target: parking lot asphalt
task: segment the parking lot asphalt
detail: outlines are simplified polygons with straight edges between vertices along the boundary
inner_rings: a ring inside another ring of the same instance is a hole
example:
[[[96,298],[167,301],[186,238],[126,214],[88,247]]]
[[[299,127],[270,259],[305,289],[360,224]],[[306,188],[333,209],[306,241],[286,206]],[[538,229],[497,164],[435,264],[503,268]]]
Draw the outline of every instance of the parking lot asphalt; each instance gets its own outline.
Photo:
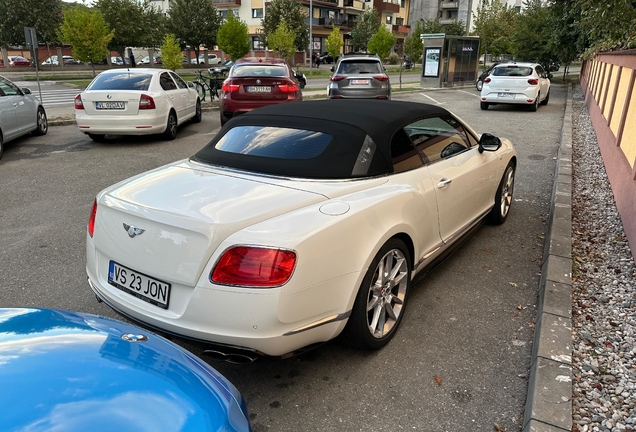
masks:
[[[371,375],[349,371],[344,381],[333,382],[329,370],[314,363],[323,355],[333,356],[335,362],[351,363],[351,352],[341,347],[308,355],[282,369],[267,363],[259,369],[277,389],[290,389],[299,384],[290,398],[280,393],[274,401],[261,384],[253,388],[240,375],[253,375],[255,366],[245,366],[242,373],[213,364],[233,381],[246,395],[256,430],[297,430],[303,422],[281,423],[273,412],[287,410],[289,414],[305,415],[315,426],[305,430],[395,430],[400,428],[430,431],[463,430],[488,431],[498,427],[509,432],[513,430],[541,432],[571,430],[570,310],[571,256],[570,246],[571,156],[571,100],[562,86],[555,86],[551,102],[552,114],[564,116],[556,139],[546,138],[543,150],[516,147],[527,164],[553,162],[554,178],[549,181],[550,197],[543,196],[544,182],[534,198],[522,195],[515,204],[517,217],[528,206],[546,206],[544,238],[535,239],[535,245],[513,232],[507,231],[510,240],[525,248],[539,249],[540,266],[528,280],[537,286],[527,286],[518,304],[502,306],[505,312],[515,319],[521,316],[525,324],[504,336],[516,338],[496,355],[486,354],[492,345],[462,349],[435,344],[415,350],[408,349],[409,342],[398,335],[389,358],[372,354],[362,357],[379,368],[399,368],[404,376],[387,383],[380,383]],[[456,341],[452,333],[465,332],[464,338],[485,338],[484,334],[494,330],[488,317],[477,321],[472,328],[452,328],[462,319],[453,308],[454,304],[443,300],[437,284],[448,284],[446,296],[465,295],[455,292],[457,288],[492,283],[492,277],[468,273],[449,276],[442,265],[420,288],[413,301],[438,303],[433,317],[448,315],[445,323],[435,322],[412,306],[410,323],[405,320],[404,327],[422,326],[430,335],[421,334],[428,343],[436,338]],[[502,245],[488,243],[489,228],[478,233],[484,243],[470,245],[455,260],[466,260],[479,253],[488,259],[467,269],[470,273],[480,269],[490,273],[497,261],[504,261],[511,274],[500,280],[513,279],[515,263],[507,262],[505,248],[496,254],[491,252]],[[443,90],[461,92],[472,97],[462,102],[453,101],[426,89],[414,88],[412,92],[393,96],[447,106],[456,113],[455,103],[477,103],[477,93],[471,88]],[[342,399],[342,408],[327,401],[312,414],[307,411],[316,401],[303,393],[319,389],[338,398],[343,398],[343,387],[351,390],[346,398],[370,399],[365,402]],[[74,107],[48,109],[51,126],[74,124]],[[468,295],[475,304],[501,301],[492,298],[492,294],[471,289]],[[503,374],[499,383],[491,377],[479,385],[475,375],[492,373],[489,368]],[[514,387],[516,396],[511,397],[510,406],[501,407],[497,392],[505,394]],[[489,114],[509,119],[515,110],[490,108]],[[426,419],[435,409],[443,413],[444,421],[433,424]],[[473,377],[468,385],[460,378],[452,378],[453,372]],[[362,410],[357,416],[344,415],[343,407]],[[467,363],[451,360],[456,355],[470,356],[473,360]],[[500,416],[495,415],[482,405],[495,404]],[[435,376],[420,377],[421,372],[439,370]],[[418,406],[417,394],[431,406]],[[312,373],[316,381],[296,377]],[[507,125],[501,133],[515,130],[515,125]],[[534,126],[534,132],[541,139],[541,126]],[[421,368],[422,362],[433,363],[434,368]],[[507,285],[516,289],[517,282],[510,280]],[[532,348],[525,346],[527,340],[533,338]],[[359,364],[361,358],[354,356],[354,364]],[[216,108],[209,106],[207,111],[214,113]],[[490,335],[502,342],[501,335]],[[403,413],[388,413],[402,408]],[[319,96],[325,92],[318,91],[313,94]]]

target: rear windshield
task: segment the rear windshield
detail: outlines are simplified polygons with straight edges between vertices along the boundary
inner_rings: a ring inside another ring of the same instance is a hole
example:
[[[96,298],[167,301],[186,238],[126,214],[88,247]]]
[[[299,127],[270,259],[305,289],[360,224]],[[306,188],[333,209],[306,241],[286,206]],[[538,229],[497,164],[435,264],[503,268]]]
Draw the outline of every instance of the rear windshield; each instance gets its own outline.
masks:
[[[384,73],[382,69],[379,62],[375,60],[358,60],[354,61],[345,61],[341,62],[338,71],[339,74],[349,75],[356,74],[379,74]]]
[[[236,65],[232,75],[234,77],[286,77],[286,68],[282,66],[250,64],[246,64],[244,65]]]
[[[531,75],[533,70],[531,67],[511,66],[504,66],[500,67],[496,67],[492,73],[492,75],[497,76],[523,77]]]
[[[288,128],[259,126],[238,126],[227,132],[215,145],[216,149],[226,152],[270,158],[291,159],[308,159],[316,157],[323,152],[332,139],[330,135],[319,132]]]
[[[98,75],[89,86],[86,90],[126,90],[147,91],[151,81],[152,75],[145,73],[138,73],[122,71],[121,73],[111,73]]]

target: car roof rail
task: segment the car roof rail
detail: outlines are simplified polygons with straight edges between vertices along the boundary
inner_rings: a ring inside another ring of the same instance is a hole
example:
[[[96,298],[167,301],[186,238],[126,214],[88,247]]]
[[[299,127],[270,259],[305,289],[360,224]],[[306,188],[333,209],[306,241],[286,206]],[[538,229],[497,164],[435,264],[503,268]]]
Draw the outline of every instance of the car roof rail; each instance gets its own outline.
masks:
[[[366,53],[357,52],[353,52],[355,53],[346,53],[342,55],[345,57],[371,57],[378,58],[380,57],[376,54]]]

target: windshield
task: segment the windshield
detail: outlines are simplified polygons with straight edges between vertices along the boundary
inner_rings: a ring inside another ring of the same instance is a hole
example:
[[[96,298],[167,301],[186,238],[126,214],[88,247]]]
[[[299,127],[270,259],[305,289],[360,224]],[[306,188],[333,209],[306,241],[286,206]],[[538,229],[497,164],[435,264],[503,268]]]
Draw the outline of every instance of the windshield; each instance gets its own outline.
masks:
[[[126,90],[147,91],[151,81],[152,75],[145,73],[138,73],[123,71],[120,73],[111,73],[98,75],[89,86],[86,90]]]
[[[496,67],[492,73],[493,76],[502,76],[519,77],[523,77],[531,75],[533,70],[531,67],[525,67],[513,65],[514,66],[506,66]]]

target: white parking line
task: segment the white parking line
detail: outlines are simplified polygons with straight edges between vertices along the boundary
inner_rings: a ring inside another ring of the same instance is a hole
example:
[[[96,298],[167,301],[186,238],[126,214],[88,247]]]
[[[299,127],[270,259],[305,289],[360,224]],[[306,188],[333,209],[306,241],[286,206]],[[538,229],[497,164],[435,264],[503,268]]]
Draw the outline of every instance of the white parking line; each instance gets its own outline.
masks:
[[[421,93],[419,94],[427,98],[435,103],[435,104],[440,105],[445,104],[445,102],[440,102],[423,93]]]
[[[475,97],[480,97],[480,95],[466,91],[462,90],[457,90],[463,93],[465,93]]]

